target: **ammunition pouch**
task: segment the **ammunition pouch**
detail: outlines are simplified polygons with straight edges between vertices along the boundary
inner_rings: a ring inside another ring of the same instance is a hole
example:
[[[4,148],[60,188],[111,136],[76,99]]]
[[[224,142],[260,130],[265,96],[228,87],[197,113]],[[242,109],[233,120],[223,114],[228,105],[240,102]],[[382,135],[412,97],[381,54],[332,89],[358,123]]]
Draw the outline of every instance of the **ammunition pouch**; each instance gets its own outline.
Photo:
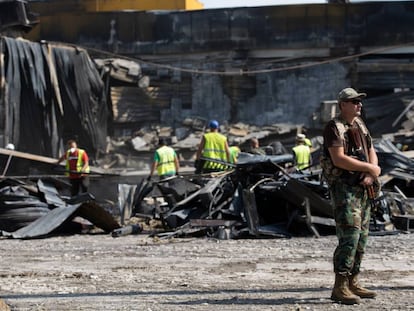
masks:
[[[319,160],[320,160],[320,165],[322,169],[322,176],[326,181],[329,185],[330,185],[341,177],[341,176],[345,171],[341,169],[334,166],[331,159],[323,154],[322,154]]]

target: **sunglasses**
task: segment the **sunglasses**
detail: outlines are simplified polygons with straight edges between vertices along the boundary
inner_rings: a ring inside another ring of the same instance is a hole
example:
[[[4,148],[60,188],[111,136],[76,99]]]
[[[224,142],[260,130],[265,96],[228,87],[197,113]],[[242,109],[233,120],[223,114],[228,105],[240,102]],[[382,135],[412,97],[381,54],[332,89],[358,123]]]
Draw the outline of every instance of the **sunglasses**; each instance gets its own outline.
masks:
[[[357,99],[353,99],[355,100],[350,100],[346,101],[349,102],[355,105],[362,104],[362,101]]]

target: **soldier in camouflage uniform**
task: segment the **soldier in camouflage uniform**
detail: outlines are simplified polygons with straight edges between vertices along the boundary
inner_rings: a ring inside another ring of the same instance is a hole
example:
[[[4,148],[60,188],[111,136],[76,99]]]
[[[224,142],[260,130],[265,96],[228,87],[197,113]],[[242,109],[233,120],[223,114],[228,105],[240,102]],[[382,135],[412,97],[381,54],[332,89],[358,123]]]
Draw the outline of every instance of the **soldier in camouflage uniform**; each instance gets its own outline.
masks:
[[[361,286],[358,280],[361,262],[367,242],[370,217],[370,205],[368,200],[367,187],[372,186],[380,173],[377,156],[372,144],[371,137],[365,125],[360,117],[362,104],[361,99],[366,97],[366,93],[359,93],[351,88],[345,88],[338,94],[338,103],[340,111],[340,115],[329,122],[326,126],[324,132],[324,155],[321,160],[324,175],[328,182],[334,207],[334,215],[336,223],[336,231],[338,239],[338,245],[335,250],[333,258],[335,277],[335,282],[331,297],[335,301],[347,304],[359,304],[362,298],[374,298],[377,294]],[[350,131],[355,131],[359,136],[365,149],[366,159],[360,159],[353,156],[353,151],[349,139]],[[351,176],[358,176],[357,180]]]

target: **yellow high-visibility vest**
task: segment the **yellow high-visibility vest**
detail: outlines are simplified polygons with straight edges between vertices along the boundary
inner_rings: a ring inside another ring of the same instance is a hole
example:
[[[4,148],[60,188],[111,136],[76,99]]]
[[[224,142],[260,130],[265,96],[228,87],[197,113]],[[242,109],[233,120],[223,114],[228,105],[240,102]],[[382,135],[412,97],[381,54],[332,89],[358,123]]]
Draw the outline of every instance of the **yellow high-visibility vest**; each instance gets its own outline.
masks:
[[[83,156],[85,152],[83,149],[79,149],[78,147],[77,151],[78,151],[76,167],[76,172],[81,172],[83,167],[85,163],[83,161]],[[70,175],[69,170],[70,172],[70,167],[69,160],[71,160],[71,158],[70,154],[71,154],[70,150],[67,150],[66,157],[66,175]],[[85,173],[89,173],[90,171],[90,169],[88,165],[84,171]]]
[[[294,147],[293,150],[295,154],[296,162],[296,167],[300,170],[305,168],[309,166],[310,164],[310,149],[308,146],[304,145],[298,145]]]
[[[204,142],[205,140],[204,148],[202,154],[203,157],[213,159],[219,160],[225,162],[227,162],[226,148],[225,147],[227,139],[224,135],[216,132],[211,132],[204,135]],[[212,169],[223,170],[227,167],[225,165],[213,162],[206,161],[203,167],[207,169]]]

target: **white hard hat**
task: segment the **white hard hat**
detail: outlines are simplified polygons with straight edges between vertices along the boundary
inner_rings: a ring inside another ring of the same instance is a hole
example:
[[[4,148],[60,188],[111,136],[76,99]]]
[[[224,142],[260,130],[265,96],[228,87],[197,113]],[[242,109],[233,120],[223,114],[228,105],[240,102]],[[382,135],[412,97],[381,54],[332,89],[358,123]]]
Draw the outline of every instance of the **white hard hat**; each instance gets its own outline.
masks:
[[[305,141],[306,136],[304,134],[300,133],[298,134],[297,135],[296,140],[299,141]]]
[[[15,150],[15,148],[14,144],[10,143],[8,143],[5,148],[11,150]]]

